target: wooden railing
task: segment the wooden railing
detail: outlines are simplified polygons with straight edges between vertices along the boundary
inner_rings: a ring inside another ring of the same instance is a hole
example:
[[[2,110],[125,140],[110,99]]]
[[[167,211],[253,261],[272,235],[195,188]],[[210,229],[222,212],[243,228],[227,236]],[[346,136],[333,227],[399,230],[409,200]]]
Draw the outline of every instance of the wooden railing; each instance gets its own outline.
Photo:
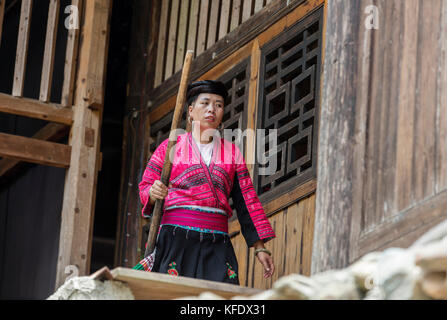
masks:
[[[56,41],[58,30],[58,25],[60,13],[60,0],[50,0],[49,4],[46,35],[44,40],[45,44],[41,77],[39,99],[41,102],[46,103],[50,101],[55,58]],[[30,36],[33,6],[36,2],[32,0],[22,0],[19,25],[13,83],[11,95],[15,97],[23,97],[28,53],[28,48]],[[77,58],[77,51],[79,36],[79,22],[77,28],[68,28],[66,51],[63,87],[61,98],[58,102],[61,107],[71,106],[73,102],[74,75]],[[2,29],[5,12],[5,6],[6,0],[0,0],[0,42],[1,44]],[[83,0],[72,0],[72,8],[77,8],[77,12],[72,12],[73,17],[80,18],[78,15],[82,10]],[[32,108],[27,116],[34,117]]]
[[[162,1],[160,19],[160,30],[157,47],[157,59],[154,86],[157,87],[164,81],[181,69],[185,54],[187,50],[194,50],[196,57],[207,50],[219,40],[242,24],[273,0],[167,0]]]

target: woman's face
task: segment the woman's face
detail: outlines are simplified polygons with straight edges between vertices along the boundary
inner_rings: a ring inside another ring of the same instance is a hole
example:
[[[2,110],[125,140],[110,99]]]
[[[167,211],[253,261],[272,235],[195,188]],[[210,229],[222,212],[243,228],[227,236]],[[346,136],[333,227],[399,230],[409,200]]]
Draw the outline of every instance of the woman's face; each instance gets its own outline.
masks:
[[[201,131],[209,129],[217,129],[221,123],[224,111],[224,102],[223,98],[219,95],[208,93],[201,93],[192,105],[189,106],[189,115],[192,121],[199,121]]]

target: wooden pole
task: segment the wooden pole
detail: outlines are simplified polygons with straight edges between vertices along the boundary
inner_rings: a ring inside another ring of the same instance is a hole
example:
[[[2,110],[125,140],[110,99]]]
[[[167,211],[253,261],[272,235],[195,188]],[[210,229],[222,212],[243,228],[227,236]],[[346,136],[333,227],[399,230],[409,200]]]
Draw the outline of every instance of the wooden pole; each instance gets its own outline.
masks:
[[[177,99],[172,122],[171,127],[170,135],[161,176],[161,181],[164,185],[168,185],[172,167],[172,163],[170,157],[171,150],[175,145],[177,141],[177,129],[179,124],[186,98],[186,91],[190,76],[191,65],[193,57],[194,51],[188,50],[185,57],[183,70],[178,92]],[[145,257],[151,254],[154,250],[157,236],[162,214],[162,209],[164,205],[164,200],[156,200],[152,217],[152,220],[149,232],[147,246],[146,245]]]

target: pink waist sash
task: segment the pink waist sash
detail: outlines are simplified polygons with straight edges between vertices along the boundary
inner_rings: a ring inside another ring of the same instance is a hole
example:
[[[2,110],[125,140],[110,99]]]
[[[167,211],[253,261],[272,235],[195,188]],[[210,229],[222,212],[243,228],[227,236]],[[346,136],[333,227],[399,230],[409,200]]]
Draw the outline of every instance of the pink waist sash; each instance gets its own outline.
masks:
[[[174,208],[176,209],[166,210],[163,214],[161,224],[171,224],[215,230],[223,232],[228,233],[228,217],[217,213],[211,213],[180,208]]]

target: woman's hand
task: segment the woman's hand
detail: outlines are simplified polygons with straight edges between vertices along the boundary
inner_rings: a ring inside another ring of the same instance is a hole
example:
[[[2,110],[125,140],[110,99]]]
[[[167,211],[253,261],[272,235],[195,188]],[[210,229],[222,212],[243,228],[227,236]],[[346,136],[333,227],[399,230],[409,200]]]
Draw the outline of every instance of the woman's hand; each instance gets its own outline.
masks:
[[[264,278],[268,278],[272,276],[274,272],[275,269],[272,257],[267,253],[265,252],[259,252],[257,255],[257,257],[260,262],[263,266],[264,270]]]
[[[260,251],[262,252],[258,252],[256,256],[262,265],[264,269],[264,278],[267,278],[272,276],[274,272],[275,269],[272,257],[268,254],[268,253]],[[262,240],[258,240],[254,245],[253,244],[255,251],[256,249],[265,248]]]
[[[154,204],[157,199],[162,200],[164,200],[166,197],[168,193],[168,189],[160,180],[156,180],[149,190],[150,198],[150,203],[153,204]]]

